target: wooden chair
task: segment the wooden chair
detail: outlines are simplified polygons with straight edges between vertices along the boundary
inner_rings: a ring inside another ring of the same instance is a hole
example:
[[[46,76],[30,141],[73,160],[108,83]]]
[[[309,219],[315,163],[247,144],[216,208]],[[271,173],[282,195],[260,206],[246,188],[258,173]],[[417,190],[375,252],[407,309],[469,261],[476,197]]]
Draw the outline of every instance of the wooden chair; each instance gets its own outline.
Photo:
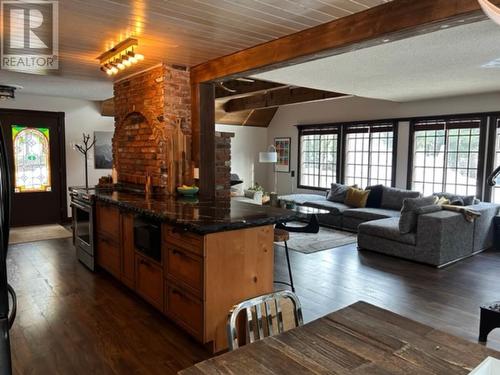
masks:
[[[285,285],[290,286],[293,292],[295,292],[294,284],[293,279],[290,260],[288,247],[287,242],[290,236],[288,231],[280,228],[274,228],[274,242],[282,242],[284,243],[286,259],[289,277],[290,282],[280,281],[275,281],[273,282]]]
[[[294,328],[303,325],[303,319],[300,301],[294,293],[286,290],[282,290],[277,292],[256,297],[242,302],[234,306],[229,313],[227,327],[227,332],[229,351],[239,348],[238,328],[237,323],[238,317],[242,311],[246,319],[246,343],[248,344],[256,341],[285,331],[285,322],[283,318],[284,313],[281,304],[288,299],[292,304],[292,309],[294,320]]]

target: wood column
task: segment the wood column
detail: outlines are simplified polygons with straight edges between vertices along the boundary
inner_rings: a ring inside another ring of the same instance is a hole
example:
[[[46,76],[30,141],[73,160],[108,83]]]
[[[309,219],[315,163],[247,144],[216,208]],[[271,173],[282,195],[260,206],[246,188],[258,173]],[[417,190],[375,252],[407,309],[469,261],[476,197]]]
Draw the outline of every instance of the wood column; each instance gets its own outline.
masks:
[[[199,168],[200,174],[199,186],[200,188],[200,195],[202,198],[211,199],[215,198],[215,101],[215,89],[213,83],[202,83],[194,85],[193,90],[194,101],[193,102],[193,112],[192,116],[193,124],[193,148],[195,161]]]

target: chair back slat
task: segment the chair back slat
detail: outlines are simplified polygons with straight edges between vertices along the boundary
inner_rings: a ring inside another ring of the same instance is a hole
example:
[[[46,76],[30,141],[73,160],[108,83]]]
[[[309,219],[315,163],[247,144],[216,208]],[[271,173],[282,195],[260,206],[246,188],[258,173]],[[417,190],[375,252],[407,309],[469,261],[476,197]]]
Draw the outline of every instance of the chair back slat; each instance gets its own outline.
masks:
[[[252,343],[256,341],[275,334],[284,332],[283,312],[280,303],[284,300],[290,300],[293,305],[293,313],[295,326],[299,326],[303,324],[303,319],[300,301],[295,294],[285,290],[253,298],[242,302],[234,306],[229,313],[227,327],[228,349],[233,350],[239,347],[238,332],[236,324],[238,315],[245,310],[246,320],[246,332],[247,344]],[[277,325],[277,331],[275,333],[273,321],[275,317]],[[266,321],[266,326],[267,330],[264,330],[264,318]],[[275,315],[274,318],[272,309],[273,305],[275,309]],[[261,308],[264,304],[264,310]]]
[[[264,303],[265,309],[265,313],[267,325],[267,331],[269,336],[271,336],[274,334],[273,329],[273,320],[270,302],[271,301],[267,300]]]
[[[246,322],[247,340],[248,343],[252,343],[255,341],[254,326],[253,318],[252,307],[247,307],[246,310],[247,320]]]
[[[256,306],[255,304],[256,320],[258,330],[259,338],[260,339],[264,338],[263,320],[262,309],[261,304],[257,304]]]

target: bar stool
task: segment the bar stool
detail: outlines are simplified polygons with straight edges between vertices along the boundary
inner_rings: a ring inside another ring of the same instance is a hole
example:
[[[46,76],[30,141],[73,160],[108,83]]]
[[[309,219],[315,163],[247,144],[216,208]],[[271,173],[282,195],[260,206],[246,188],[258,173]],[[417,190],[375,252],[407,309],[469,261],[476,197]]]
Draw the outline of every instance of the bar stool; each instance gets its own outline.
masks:
[[[286,257],[289,276],[290,282],[279,281],[275,281],[275,283],[283,284],[286,285],[290,286],[293,292],[295,292],[290,261],[289,254],[288,245],[287,247],[287,242],[289,239],[289,232],[283,229],[278,228],[274,228],[274,242],[284,242],[285,251]]]

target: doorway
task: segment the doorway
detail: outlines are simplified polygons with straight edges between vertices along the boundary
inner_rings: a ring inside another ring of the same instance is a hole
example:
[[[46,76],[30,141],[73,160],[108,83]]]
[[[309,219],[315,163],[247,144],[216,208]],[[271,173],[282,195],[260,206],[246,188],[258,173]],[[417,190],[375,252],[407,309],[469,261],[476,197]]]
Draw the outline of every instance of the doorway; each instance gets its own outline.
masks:
[[[64,113],[21,110],[0,109],[0,121],[5,137],[12,182],[12,202],[11,227],[46,224],[63,223],[67,220],[65,138]]]

